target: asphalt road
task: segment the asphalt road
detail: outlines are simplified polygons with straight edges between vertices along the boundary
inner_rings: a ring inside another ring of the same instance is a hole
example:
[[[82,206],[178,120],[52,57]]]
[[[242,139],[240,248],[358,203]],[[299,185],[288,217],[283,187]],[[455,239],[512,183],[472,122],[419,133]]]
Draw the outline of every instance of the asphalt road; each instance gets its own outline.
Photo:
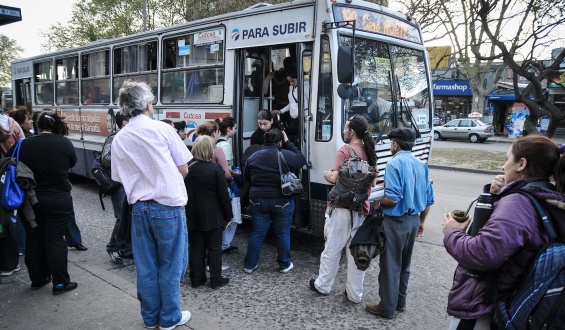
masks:
[[[223,273],[232,280],[228,286],[213,291],[208,286],[192,289],[187,277],[181,284],[182,306],[192,311],[193,317],[185,329],[444,329],[449,325],[449,319],[446,313],[447,296],[456,264],[445,251],[442,243],[441,218],[445,210],[464,209],[481,191],[482,185],[492,180],[490,175],[430,169],[431,176],[434,181],[435,203],[430,212],[423,237],[416,239],[406,311],[392,320],[379,319],[365,311],[365,303],[378,302],[378,262],[373,263],[366,274],[363,303],[356,305],[351,303],[344,297],[345,275],[343,258],[330,296],[321,296],[309,290],[307,282],[317,274],[323,239],[296,232],[292,235],[292,256],[295,268],[286,275],[278,272],[273,238],[269,236],[265,243],[257,271],[247,274],[243,272],[243,260],[250,231],[248,226],[239,227],[234,242],[239,247],[239,251],[225,256],[224,260],[231,268]],[[73,196],[79,226],[82,230],[84,244],[90,249],[85,252],[69,250],[69,271],[73,280],[79,283],[78,289],[68,294],[54,297],[48,288],[31,292],[23,258],[21,271],[8,278],[0,278],[0,328],[11,329],[143,329],[138,305],[135,296],[136,269],[130,260],[123,265],[112,264],[104,249],[113,225],[110,198],[105,199],[107,210],[103,212],[98,199],[97,188],[92,181],[84,180],[74,183]]]

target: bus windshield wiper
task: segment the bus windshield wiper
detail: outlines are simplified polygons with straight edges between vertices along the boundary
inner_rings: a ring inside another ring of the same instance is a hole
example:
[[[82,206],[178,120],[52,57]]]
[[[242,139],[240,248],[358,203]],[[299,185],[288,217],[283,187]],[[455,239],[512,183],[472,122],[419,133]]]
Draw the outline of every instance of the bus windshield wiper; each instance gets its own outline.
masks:
[[[402,94],[399,81],[397,77],[396,78],[396,84],[399,97],[400,109],[400,118],[405,126],[411,126],[414,129],[416,133],[416,137],[419,138],[421,137],[421,134],[418,128],[410,106],[409,106],[406,98],[402,97]],[[405,110],[407,114],[411,124],[407,125],[407,124],[404,117],[404,112]]]

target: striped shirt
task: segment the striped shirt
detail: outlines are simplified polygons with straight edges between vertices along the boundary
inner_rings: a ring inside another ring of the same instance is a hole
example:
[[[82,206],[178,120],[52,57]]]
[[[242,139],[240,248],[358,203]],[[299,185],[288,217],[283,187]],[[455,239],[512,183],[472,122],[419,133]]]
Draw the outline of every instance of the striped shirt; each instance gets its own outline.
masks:
[[[187,202],[187,194],[183,178],[177,167],[186,164],[192,159],[192,155],[173,128],[168,124],[154,120],[143,114],[131,118],[128,124],[118,132],[112,142],[111,165],[112,179],[123,184],[129,204],[133,204],[139,201],[153,200],[163,205],[170,206],[185,206]]]

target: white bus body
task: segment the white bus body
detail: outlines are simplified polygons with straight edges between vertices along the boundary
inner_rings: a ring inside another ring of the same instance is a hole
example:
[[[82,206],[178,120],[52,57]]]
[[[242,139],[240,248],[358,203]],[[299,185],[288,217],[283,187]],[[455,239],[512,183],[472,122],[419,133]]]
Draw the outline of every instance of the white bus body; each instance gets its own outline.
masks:
[[[110,40],[103,40],[84,46],[12,62],[14,105],[26,105],[36,110],[48,108],[61,110],[69,122],[69,137],[77,151],[79,161],[71,172],[91,178],[90,169],[95,151],[100,151],[105,138],[116,129],[114,122],[118,90],[125,79],[147,81],[155,92],[155,120],[168,119],[187,122],[187,145],[192,143],[196,126],[204,121],[227,116],[236,117],[238,133],[232,142],[236,165],[250,142],[250,137],[257,127],[257,112],[262,109],[273,110],[284,102],[276,98],[274,81],[265,92],[262,87],[266,75],[282,66],[284,57],[291,57],[298,73],[300,121],[298,144],[309,162],[300,174],[306,189],[294,217],[308,222],[314,234],[322,234],[328,193],[331,187],[323,178],[323,171],[333,167],[337,150],[344,144],[342,132],[345,120],[354,114],[366,116],[377,142],[379,178],[384,175],[386,162],[390,159],[390,140],[385,136],[393,127],[418,127],[419,133],[413,153],[424,162],[428,161],[431,150],[433,114],[429,66],[420,31],[410,18],[381,6],[362,1],[300,0],[277,5],[257,5],[246,10]],[[338,47],[352,44],[354,38],[355,79],[352,96],[343,100],[337,95],[338,79]],[[341,21],[355,21],[355,29],[335,23]],[[381,187],[373,189],[372,199],[383,192]]]

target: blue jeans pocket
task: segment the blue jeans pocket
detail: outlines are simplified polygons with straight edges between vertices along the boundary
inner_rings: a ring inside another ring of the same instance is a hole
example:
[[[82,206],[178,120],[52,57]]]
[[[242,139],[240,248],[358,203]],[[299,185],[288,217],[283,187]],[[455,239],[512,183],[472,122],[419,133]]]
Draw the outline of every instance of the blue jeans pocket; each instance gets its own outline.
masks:
[[[180,219],[177,211],[160,211],[158,215],[154,215],[152,225],[155,238],[162,242],[166,242],[176,240],[179,231]]]
[[[290,206],[290,201],[288,201],[284,203],[275,203],[275,208],[285,209],[286,207]]]

